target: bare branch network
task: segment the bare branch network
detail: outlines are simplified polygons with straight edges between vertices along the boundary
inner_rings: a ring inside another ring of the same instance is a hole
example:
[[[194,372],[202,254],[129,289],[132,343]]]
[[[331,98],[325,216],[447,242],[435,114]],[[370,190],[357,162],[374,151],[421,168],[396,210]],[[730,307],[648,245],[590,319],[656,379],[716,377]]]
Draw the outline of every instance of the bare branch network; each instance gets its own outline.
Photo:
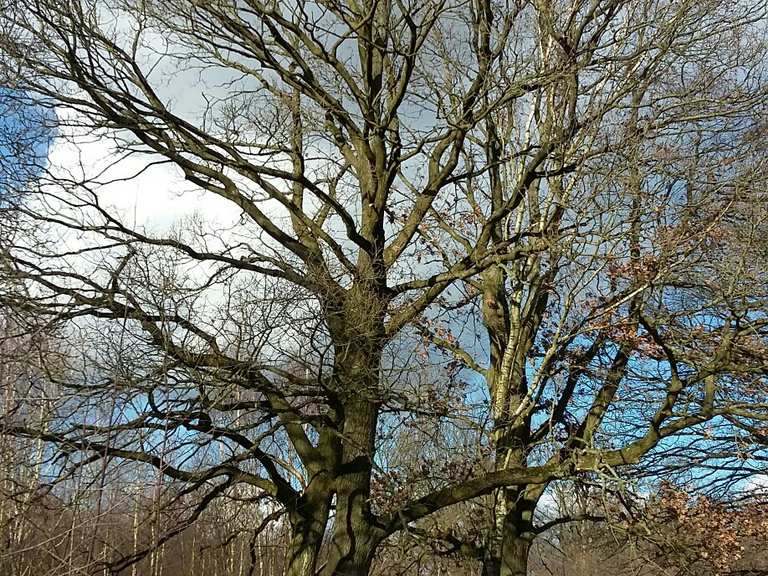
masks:
[[[768,198],[765,143],[767,90],[766,2],[711,0],[306,0],[4,0],[0,17],[0,99],[9,119],[0,124],[4,152],[0,196],[1,432],[3,523],[40,504],[134,519],[132,543],[110,546],[92,536],[67,557],[70,575],[159,569],[158,551],[189,534],[202,517],[231,518],[226,544],[243,539],[239,575],[265,561],[287,576],[384,574],[399,542],[416,542],[432,556],[462,558],[485,576],[525,576],[535,539],[571,524],[609,523],[624,538],[641,532],[631,514],[643,508],[647,525],[683,527],[731,508],[686,499],[661,478],[713,500],[742,496],[764,470],[768,405]],[[766,535],[753,510],[741,509],[712,530],[756,540]],[[735,569],[734,542],[696,558],[716,572]],[[578,511],[572,499],[552,517],[552,493],[569,486],[584,496]],[[259,552],[263,535],[275,532],[283,553]],[[79,513],[68,512],[61,533],[74,538]],[[31,530],[18,532],[8,549],[24,551]],[[647,541],[659,548],[671,536],[660,527]]]

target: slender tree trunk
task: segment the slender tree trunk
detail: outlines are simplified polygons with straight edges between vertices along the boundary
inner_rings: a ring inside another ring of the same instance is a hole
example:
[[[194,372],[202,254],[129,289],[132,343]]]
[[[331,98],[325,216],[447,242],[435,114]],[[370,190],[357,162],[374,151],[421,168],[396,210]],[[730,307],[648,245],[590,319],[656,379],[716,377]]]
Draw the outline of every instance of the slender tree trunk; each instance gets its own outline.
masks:
[[[529,554],[531,543],[529,539],[513,534],[507,531],[504,536],[504,540],[502,546],[502,555],[500,565],[499,576],[526,576],[527,572]]]
[[[500,267],[488,269],[483,275],[483,319],[489,335],[491,352],[491,366],[486,376],[492,400],[491,405],[495,428],[493,436],[496,447],[496,470],[527,467],[531,438],[531,413],[527,404],[529,392],[526,371],[526,358],[535,341],[535,336],[542,320],[546,302],[546,293],[526,300],[520,290],[508,294],[506,286],[507,271]],[[528,556],[531,544],[535,535],[533,531],[533,514],[542,490],[540,486],[523,486],[499,490],[495,513],[496,521],[491,529],[486,556],[483,560],[483,576],[525,576],[527,572]]]
[[[527,499],[524,494],[521,498],[516,490],[508,490],[505,496],[505,503],[506,513],[499,527],[498,546],[491,546],[488,554],[483,560],[482,576],[526,576],[530,549],[534,536],[532,518],[536,503],[535,499]]]

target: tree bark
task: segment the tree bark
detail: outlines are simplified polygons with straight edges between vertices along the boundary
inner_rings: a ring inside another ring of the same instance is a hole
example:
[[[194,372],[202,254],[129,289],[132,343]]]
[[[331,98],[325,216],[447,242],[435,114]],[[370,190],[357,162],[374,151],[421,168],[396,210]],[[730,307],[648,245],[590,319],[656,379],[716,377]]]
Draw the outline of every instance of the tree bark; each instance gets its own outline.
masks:
[[[504,540],[502,547],[502,556],[500,564],[499,576],[526,576],[527,572],[529,552],[530,551],[531,541],[526,538],[511,534],[510,531],[505,531]]]
[[[310,485],[307,492],[301,498],[291,516],[291,539],[286,557],[286,566],[284,571],[286,576],[315,576],[317,568],[317,563],[325,532],[330,510],[330,489],[326,480],[320,488]]]
[[[361,192],[363,197],[361,235],[371,243],[371,252],[359,252],[357,264],[358,279],[343,295],[333,294],[329,297],[328,327],[334,344],[334,375],[336,400],[338,404],[340,432],[340,456],[334,480],[336,511],[326,565],[322,572],[323,576],[363,576],[368,575],[376,548],[383,538],[383,530],[375,525],[375,520],[370,508],[371,486],[379,410],[381,405],[380,374],[385,335],[384,317],[386,306],[386,266],[383,260],[384,248],[383,212],[374,206],[377,195],[377,184],[386,176],[374,167],[360,164],[359,169],[364,174],[368,171],[368,186]]]
[[[293,533],[287,555],[285,573],[286,576],[314,576],[317,565],[317,559],[322,538],[316,541],[312,540],[306,533]]]
[[[508,490],[506,496],[507,512],[502,522],[499,547],[489,547],[489,552],[483,560],[482,576],[526,576],[530,549],[533,539],[535,535],[532,528],[532,518],[536,503],[524,497],[519,499],[514,497],[516,490]]]
[[[546,308],[547,292],[535,293],[526,299],[520,289],[509,291],[507,287],[507,270],[494,266],[483,273],[483,319],[490,339],[491,365],[486,375],[491,398],[491,406],[494,423],[493,439],[496,447],[496,470],[527,467],[531,441],[531,409],[527,406],[529,391],[526,372],[526,355],[532,348]],[[533,514],[543,487],[523,486],[501,489],[497,493],[495,519],[487,544],[486,556],[483,560],[483,576],[526,576],[528,556],[533,537]]]
[[[336,513],[326,566],[323,571],[323,576],[363,576],[368,575],[376,548],[381,539],[378,529],[374,525],[370,507],[370,497],[371,477],[378,406],[372,401],[363,398],[358,400],[350,401],[345,407],[345,420],[343,444],[344,458],[336,483]]]

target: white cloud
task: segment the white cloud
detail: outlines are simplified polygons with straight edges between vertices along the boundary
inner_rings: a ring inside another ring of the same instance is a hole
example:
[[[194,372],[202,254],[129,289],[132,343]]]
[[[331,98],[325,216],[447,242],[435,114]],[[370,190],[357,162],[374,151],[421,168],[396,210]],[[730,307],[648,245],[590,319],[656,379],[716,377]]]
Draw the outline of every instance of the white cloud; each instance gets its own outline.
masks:
[[[71,179],[86,182],[96,191],[101,205],[111,213],[120,215],[125,224],[159,233],[166,231],[180,220],[200,211],[214,224],[223,225],[230,224],[239,217],[239,209],[226,200],[209,193],[205,193],[185,180],[180,170],[173,164],[161,162],[160,156],[140,155],[125,156],[117,150],[115,140],[105,133],[100,136],[86,136],[74,134],[66,134],[57,138],[49,153],[49,170],[54,182],[58,179]]]

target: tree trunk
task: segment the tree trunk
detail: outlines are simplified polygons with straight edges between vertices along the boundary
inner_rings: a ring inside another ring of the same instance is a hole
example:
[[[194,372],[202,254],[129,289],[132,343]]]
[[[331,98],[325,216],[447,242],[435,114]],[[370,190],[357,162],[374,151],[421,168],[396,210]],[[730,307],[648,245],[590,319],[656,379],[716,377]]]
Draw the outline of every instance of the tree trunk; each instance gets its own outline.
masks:
[[[483,559],[482,570],[482,576],[526,576],[530,546],[530,542],[522,539],[517,539],[517,541],[508,546],[505,546],[503,550],[503,557],[493,554]]]
[[[363,576],[368,575],[376,548],[381,538],[373,524],[370,509],[370,487],[376,426],[378,411],[377,404],[363,398],[350,401],[345,407],[345,422],[343,440],[344,457],[339,475],[336,481],[336,513],[326,566],[323,571],[323,576]]]
[[[328,506],[323,510],[312,510],[308,511],[312,516],[297,522],[292,527],[291,538],[286,556],[285,576],[314,576],[317,569],[317,562],[322,544],[328,517]]]
[[[482,576],[526,576],[530,549],[534,536],[532,529],[532,515],[535,503],[524,499],[516,504],[510,497],[507,501],[508,509],[501,526],[500,547],[493,547],[483,560]]]
[[[500,566],[501,560],[499,555],[487,552],[483,559],[482,564],[482,576],[500,576]]]
[[[322,538],[315,540],[309,537],[305,534],[293,534],[291,538],[286,560],[285,576],[313,576],[316,570],[318,555]]]
[[[499,576],[526,576],[527,572],[528,560],[531,543],[527,538],[511,534],[506,532],[502,546],[502,554],[500,566]]]
[[[315,474],[298,500],[290,507],[288,517],[290,521],[291,531],[290,540],[285,559],[284,576],[312,576],[316,574],[318,561],[330,513],[333,479],[327,470]]]
[[[376,444],[376,431],[381,403],[380,372],[385,335],[384,320],[386,279],[383,258],[383,226],[381,217],[369,203],[363,209],[362,235],[370,239],[375,248],[373,257],[363,252],[358,257],[358,271],[360,278],[344,296],[342,306],[328,316],[328,325],[334,344],[334,374],[341,421],[340,457],[334,481],[336,501],[336,511],[326,564],[322,572],[323,576],[366,576],[369,572],[377,546],[383,538],[382,530],[376,527],[370,508],[371,484]],[[374,198],[375,194],[369,192],[363,196]]]

